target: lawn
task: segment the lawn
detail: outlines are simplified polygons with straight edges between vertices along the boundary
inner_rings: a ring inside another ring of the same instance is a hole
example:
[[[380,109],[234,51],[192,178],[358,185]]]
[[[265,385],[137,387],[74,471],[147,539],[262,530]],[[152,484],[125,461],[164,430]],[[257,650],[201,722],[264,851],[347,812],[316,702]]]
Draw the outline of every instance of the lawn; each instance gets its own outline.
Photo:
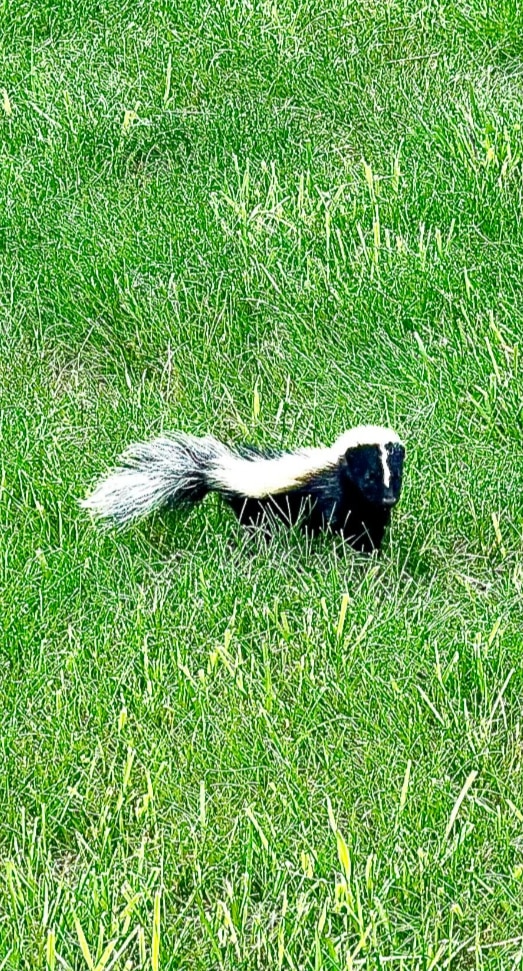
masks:
[[[238,2],[111,0],[0,1],[0,423],[0,970],[327,971],[358,969],[515,969],[523,963],[523,390],[521,352],[523,329],[523,8],[519,0]],[[225,506],[211,497],[186,517],[154,518],[123,532],[97,530],[77,503],[129,443],[172,428],[270,447],[330,444],[345,429],[360,422],[392,424],[408,445],[404,490],[381,556],[363,559],[327,536],[313,543],[296,533],[279,533],[270,547],[247,541]]]

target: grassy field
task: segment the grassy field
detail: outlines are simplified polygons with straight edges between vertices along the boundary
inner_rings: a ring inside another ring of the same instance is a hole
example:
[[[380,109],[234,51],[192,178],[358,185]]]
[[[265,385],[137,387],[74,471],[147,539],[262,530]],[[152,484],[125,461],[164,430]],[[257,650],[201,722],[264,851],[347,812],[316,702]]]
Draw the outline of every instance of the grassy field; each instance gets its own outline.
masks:
[[[523,326],[523,8],[519,0],[276,2],[129,0],[19,0],[0,2],[0,406],[0,970],[263,969],[515,969],[523,964],[523,365],[520,360]],[[282,447],[330,443],[342,430],[361,421],[393,424],[407,442],[406,486],[381,558],[364,561],[328,538],[311,545],[298,535],[280,535],[269,549],[247,544],[226,508],[210,498],[186,519],[154,520],[121,534],[97,532],[76,503],[129,442],[171,428]]]

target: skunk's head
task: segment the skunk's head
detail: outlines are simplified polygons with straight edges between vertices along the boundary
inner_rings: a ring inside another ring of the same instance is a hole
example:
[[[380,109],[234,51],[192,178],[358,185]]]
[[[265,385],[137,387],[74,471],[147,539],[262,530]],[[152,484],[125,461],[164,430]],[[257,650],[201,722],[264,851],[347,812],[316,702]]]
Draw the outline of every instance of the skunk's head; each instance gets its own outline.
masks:
[[[339,442],[343,448],[342,465],[350,481],[360,492],[366,501],[373,505],[389,508],[394,506],[400,497],[405,449],[397,434],[390,429],[379,426],[361,426],[346,433]]]

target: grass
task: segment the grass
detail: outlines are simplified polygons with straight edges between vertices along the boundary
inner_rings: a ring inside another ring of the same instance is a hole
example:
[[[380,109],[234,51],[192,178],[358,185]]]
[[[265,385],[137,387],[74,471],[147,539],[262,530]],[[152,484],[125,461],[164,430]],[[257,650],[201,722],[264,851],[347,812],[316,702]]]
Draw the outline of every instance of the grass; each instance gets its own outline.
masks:
[[[192,969],[516,969],[523,961],[522,587],[523,439],[521,352],[523,10],[516,0],[432,2],[221,3],[93,0],[88,4],[4,0],[0,5],[0,188],[1,411],[0,566],[0,969]],[[153,521],[121,534],[96,532],[76,502],[129,442],[171,427],[282,447],[331,442],[344,428],[361,421],[391,423],[408,442],[406,487],[381,559],[364,562],[327,537],[310,546],[298,535],[280,535],[269,549],[249,545],[220,503],[208,500],[186,520]]]

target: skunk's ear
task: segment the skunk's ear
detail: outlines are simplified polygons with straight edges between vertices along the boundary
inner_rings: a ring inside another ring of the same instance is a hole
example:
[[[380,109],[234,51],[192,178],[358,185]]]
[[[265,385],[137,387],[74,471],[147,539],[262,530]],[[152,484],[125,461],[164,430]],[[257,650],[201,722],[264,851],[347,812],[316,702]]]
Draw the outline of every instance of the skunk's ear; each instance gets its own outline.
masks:
[[[402,469],[405,457],[405,448],[403,444],[399,442],[388,443],[386,447],[388,464],[393,468]]]

